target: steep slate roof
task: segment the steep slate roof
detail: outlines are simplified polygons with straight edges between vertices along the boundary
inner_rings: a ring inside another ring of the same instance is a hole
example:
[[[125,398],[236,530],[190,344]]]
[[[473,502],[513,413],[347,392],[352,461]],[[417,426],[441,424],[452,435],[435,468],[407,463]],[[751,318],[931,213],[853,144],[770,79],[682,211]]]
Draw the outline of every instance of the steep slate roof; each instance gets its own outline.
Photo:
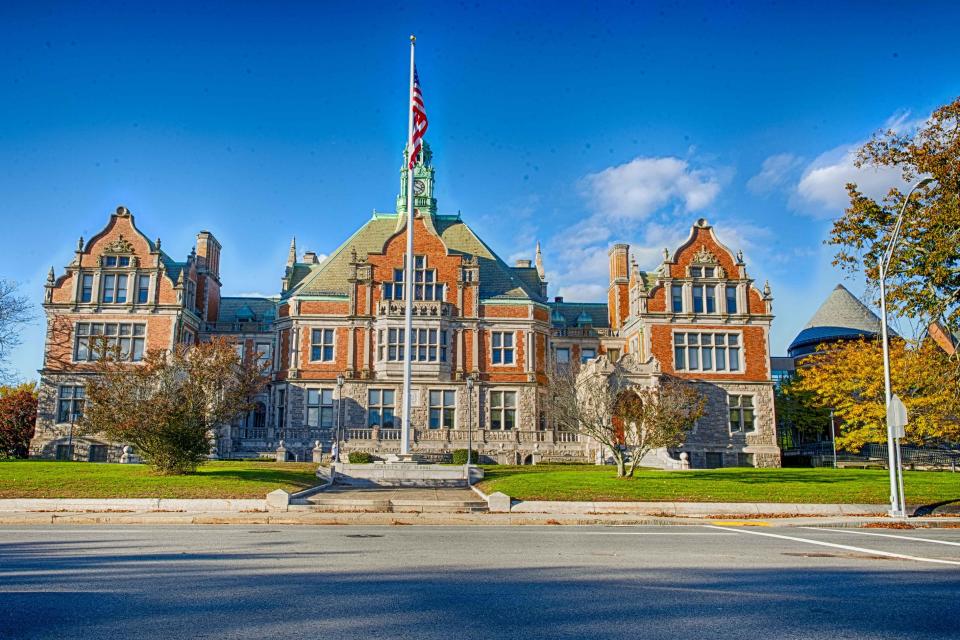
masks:
[[[510,267],[515,276],[527,285],[527,287],[535,291],[539,291],[541,286],[541,280],[536,267]]]
[[[160,253],[160,260],[164,267],[167,276],[175,283],[178,281],[181,272],[187,269],[188,265],[187,261],[181,262],[176,261],[165,252],[161,250]],[[150,242],[151,249],[155,251],[155,243]]]
[[[590,317],[594,328],[609,328],[608,308],[606,303],[584,303],[562,302],[550,302],[552,324],[558,325],[557,314],[563,318],[565,324],[562,326],[576,327],[582,314],[585,314]]]
[[[864,336],[870,337],[878,335],[881,329],[881,324],[878,316],[845,288],[842,284],[838,284],[800,333],[796,337],[788,348],[791,358],[812,353],[820,343],[833,341],[854,339]]]
[[[534,287],[507,265],[457,216],[435,215],[432,224],[451,255],[475,256],[478,261],[480,276],[480,299],[543,300],[539,292],[539,286]],[[375,213],[370,219],[320,265],[311,265],[311,273],[287,291],[285,297],[296,295],[323,295],[348,296],[348,279],[350,271],[351,249],[355,249],[359,259],[370,253],[381,253],[386,241],[397,232],[398,214]]]
[[[221,297],[218,322],[270,322],[275,319],[277,303],[275,299],[259,297],[228,297]]]

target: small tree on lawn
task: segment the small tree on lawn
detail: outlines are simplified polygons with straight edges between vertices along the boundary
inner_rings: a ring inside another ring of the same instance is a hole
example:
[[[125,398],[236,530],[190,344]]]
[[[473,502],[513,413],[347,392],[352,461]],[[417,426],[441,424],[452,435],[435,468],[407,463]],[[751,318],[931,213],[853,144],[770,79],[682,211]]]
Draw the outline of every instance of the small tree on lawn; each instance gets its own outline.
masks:
[[[253,358],[240,359],[232,343],[219,337],[211,341],[190,346],[179,345],[171,351],[149,351],[141,363],[124,362],[119,352],[101,348],[102,356],[97,366],[97,376],[87,384],[85,409],[80,427],[82,433],[98,433],[112,440],[131,444],[145,461],[162,474],[187,474],[205,462],[211,449],[214,429],[250,410],[253,396],[265,386],[264,367]]]
[[[34,432],[37,414],[38,396],[34,383],[26,383],[14,387],[10,386],[0,387],[0,459],[9,458],[27,458],[29,453],[29,444]]]
[[[630,465],[626,473],[626,477],[632,477],[637,466],[645,454],[653,449],[680,447],[694,424],[704,413],[706,398],[693,384],[680,379],[663,376],[655,387],[633,387],[625,391],[621,401],[621,405],[629,405],[618,412],[623,425],[624,434],[623,441],[631,455]]]
[[[594,440],[611,453],[617,468],[617,477],[632,477],[641,458],[653,448],[681,446],[694,422],[704,413],[705,399],[693,384],[675,378],[661,377],[658,386],[645,387],[631,383],[622,367],[598,361],[581,369],[575,366],[559,367],[551,377],[548,399],[550,416],[559,429],[578,433]],[[605,371],[604,365],[612,368]]]

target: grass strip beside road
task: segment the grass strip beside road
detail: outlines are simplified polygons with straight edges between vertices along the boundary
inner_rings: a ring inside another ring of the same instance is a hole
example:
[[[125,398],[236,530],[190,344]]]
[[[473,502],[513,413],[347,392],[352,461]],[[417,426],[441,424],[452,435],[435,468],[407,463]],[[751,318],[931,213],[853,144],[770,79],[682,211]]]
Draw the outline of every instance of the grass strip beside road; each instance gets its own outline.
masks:
[[[136,465],[78,462],[26,461],[0,461],[0,498],[262,498],[269,492],[280,488],[293,493],[319,484],[315,472],[317,465],[312,463],[281,463],[246,461],[216,461],[202,466],[193,474],[178,476],[155,475],[146,465]]]
[[[841,504],[883,504],[889,501],[888,473],[882,470],[840,469],[823,468],[809,469],[794,468],[774,469],[730,468],[709,470],[669,471],[642,469],[632,479],[616,479],[615,468],[608,466],[572,465],[496,466],[484,466],[485,479],[477,486],[487,493],[499,491],[519,500],[745,502]],[[907,470],[903,475],[908,504],[929,504],[960,499],[960,473]]]

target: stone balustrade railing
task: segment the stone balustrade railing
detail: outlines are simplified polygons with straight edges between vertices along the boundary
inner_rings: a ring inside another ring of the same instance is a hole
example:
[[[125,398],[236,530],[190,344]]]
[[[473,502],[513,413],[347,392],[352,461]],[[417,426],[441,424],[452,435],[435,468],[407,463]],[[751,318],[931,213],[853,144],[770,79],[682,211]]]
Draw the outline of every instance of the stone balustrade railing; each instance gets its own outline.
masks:
[[[474,429],[472,438],[474,443],[566,443],[577,442],[577,433],[567,432],[547,430],[496,430]],[[465,444],[469,441],[467,429],[414,429],[413,442],[429,442]],[[401,429],[386,429],[375,427],[371,428],[349,428],[344,431],[348,440],[377,442],[390,441],[399,441],[401,437]]]

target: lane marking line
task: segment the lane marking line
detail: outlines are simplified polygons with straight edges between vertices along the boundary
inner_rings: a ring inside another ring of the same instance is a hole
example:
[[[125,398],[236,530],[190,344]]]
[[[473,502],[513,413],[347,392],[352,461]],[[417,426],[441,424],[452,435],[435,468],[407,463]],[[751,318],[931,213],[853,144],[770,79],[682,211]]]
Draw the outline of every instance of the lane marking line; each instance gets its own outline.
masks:
[[[856,530],[834,529],[814,527],[799,527],[805,529],[826,531],[838,533],[848,533],[862,535],[870,535],[878,537],[899,539],[932,543],[960,547],[960,542],[956,542],[934,539],[894,534],[888,534]]]
[[[960,566],[960,561],[927,558],[858,547],[814,540],[797,537],[745,529],[731,529],[737,533],[770,537],[821,546],[893,558],[923,562]],[[708,528],[717,529],[726,529],[713,525],[701,525]]]
[[[715,525],[734,527],[767,527],[771,526],[769,522],[758,520],[749,520],[745,521],[741,520],[733,520],[729,521],[719,520],[711,520],[710,522]]]
[[[660,535],[680,537],[700,535],[715,536],[721,536],[726,535],[731,536],[736,534],[732,532],[691,532],[687,533],[667,532],[599,532],[570,532],[571,534],[582,535],[651,535],[655,536]],[[557,533],[561,533],[559,530]]]

